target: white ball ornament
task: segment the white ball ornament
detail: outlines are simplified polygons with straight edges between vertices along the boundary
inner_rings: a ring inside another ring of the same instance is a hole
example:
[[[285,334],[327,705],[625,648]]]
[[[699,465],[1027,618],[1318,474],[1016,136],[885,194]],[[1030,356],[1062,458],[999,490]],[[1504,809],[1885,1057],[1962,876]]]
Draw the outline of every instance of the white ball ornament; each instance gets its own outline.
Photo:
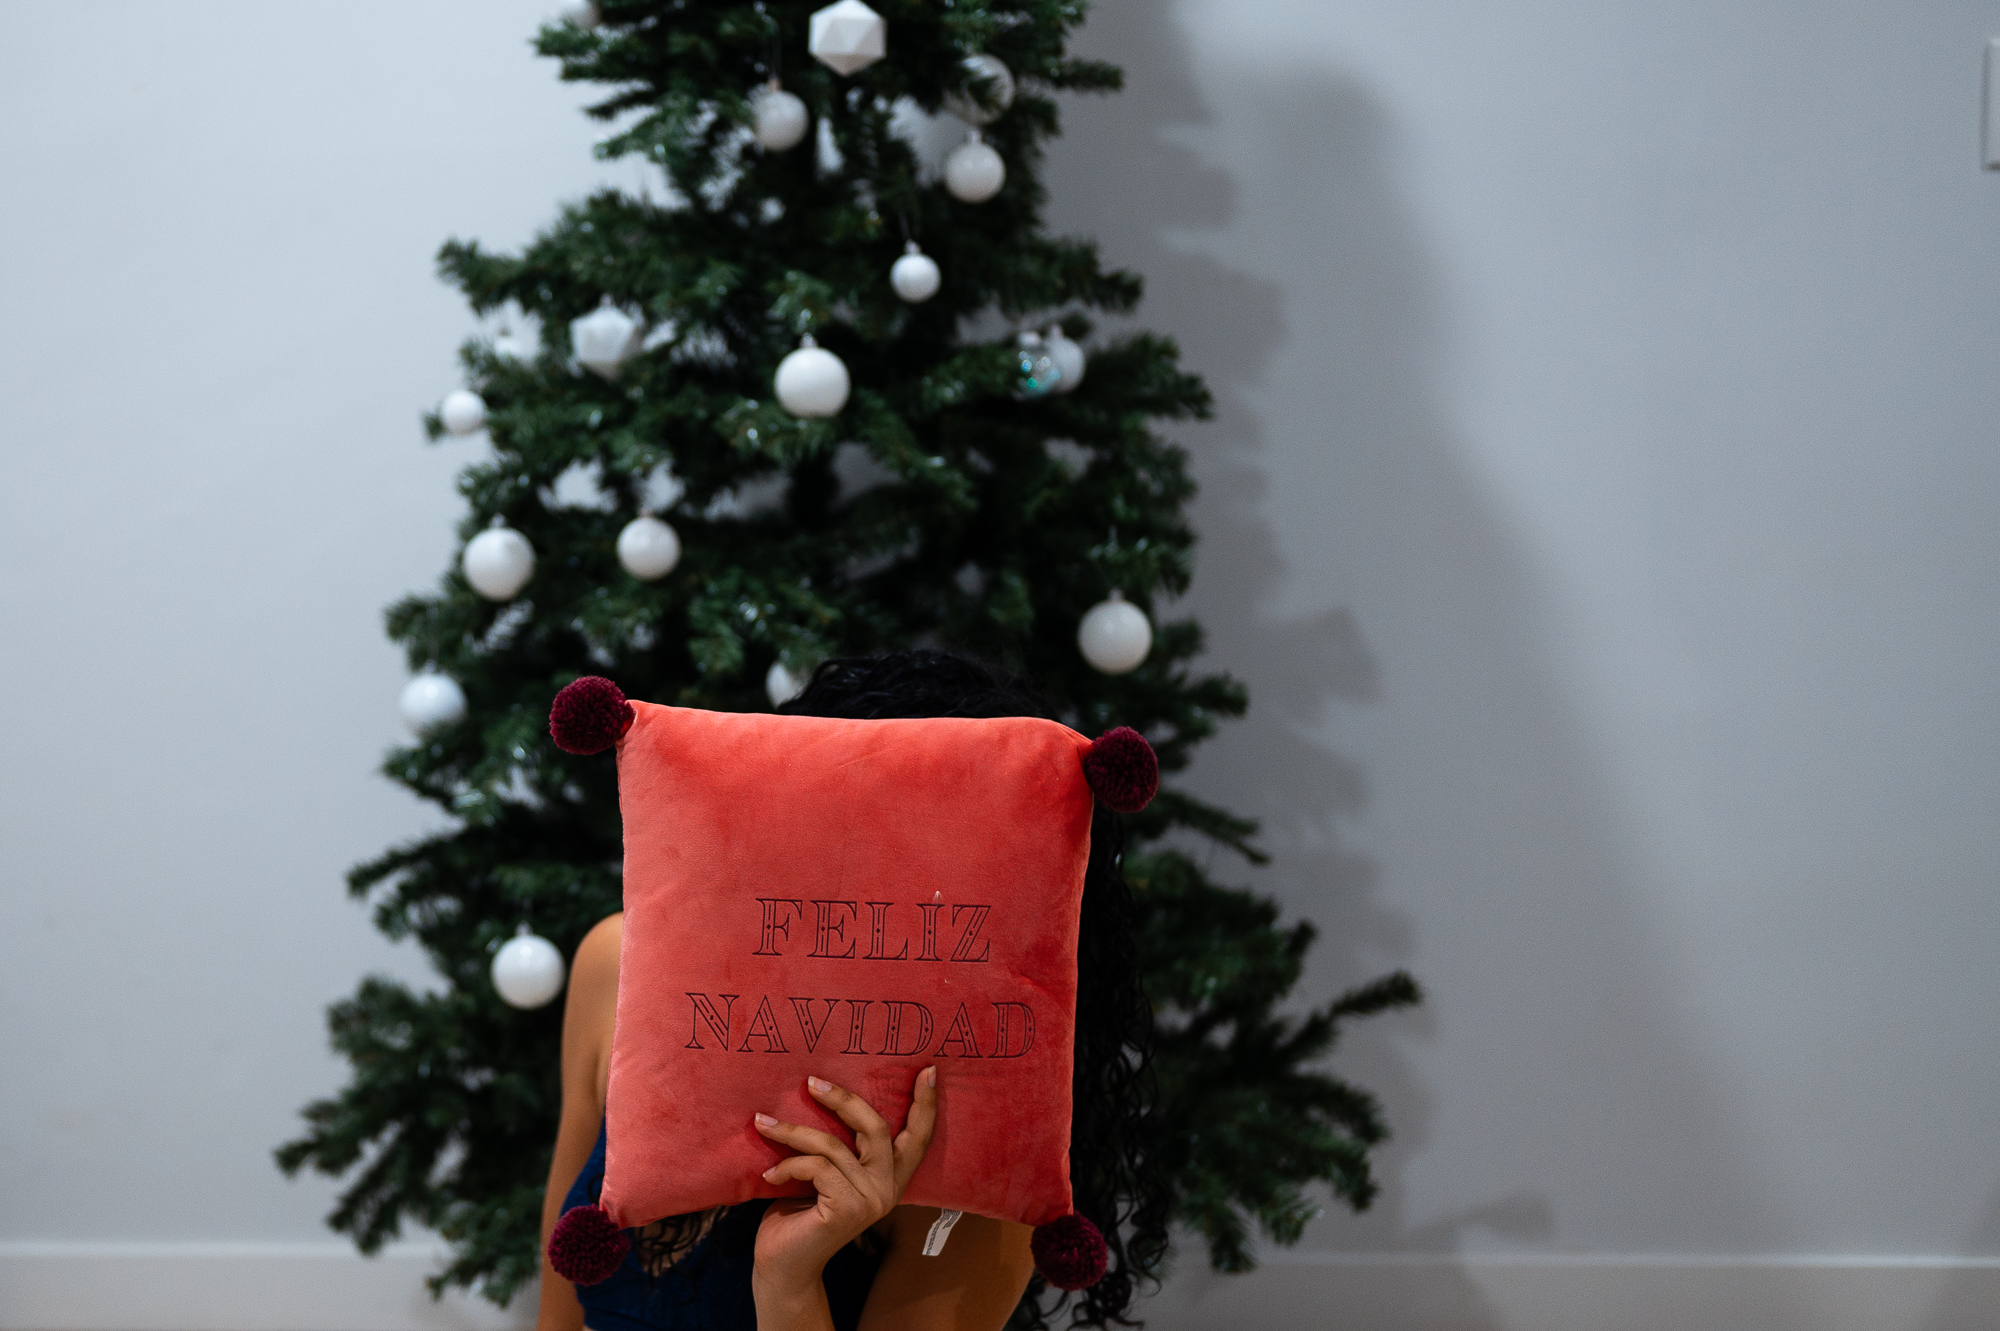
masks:
[[[979,126],[991,123],[1010,106],[1016,91],[1015,81],[1008,67],[994,56],[981,54],[968,57],[962,62],[972,86],[967,92],[948,94],[944,103],[947,110],[970,125]],[[985,97],[984,103],[979,99],[982,92]]]
[[[978,130],[970,132],[966,142],[951,151],[944,162],[944,177],[947,189],[957,199],[971,203],[983,202],[997,194],[1005,182],[1005,165],[999,153],[981,139]]]
[[[773,151],[784,151],[797,145],[806,135],[809,125],[807,108],[801,99],[780,87],[774,78],[752,97],[753,135],[762,148]]]
[[[449,676],[428,668],[413,676],[402,691],[399,705],[402,716],[411,731],[420,737],[458,722],[466,716],[467,704],[463,691],[457,682]]]
[[[886,50],[886,24],[881,16],[860,0],[840,0],[815,12],[809,18],[808,49],[815,59],[842,75],[850,75],[882,58]]]
[[[1052,390],[1057,393],[1070,393],[1082,382],[1086,365],[1085,353],[1078,344],[1063,334],[1059,326],[1050,328],[1043,337],[1044,345],[1059,373]]]
[[[936,262],[922,252],[915,241],[907,242],[905,254],[899,257],[890,269],[890,281],[897,295],[908,303],[921,303],[936,294],[941,284],[941,272]]]
[[[806,681],[794,675],[780,662],[774,662],[767,673],[765,681],[766,691],[773,707],[781,706],[797,697],[803,691]]]
[[[620,564],[632,576],[643,581],[657,580],[673,570],[681,556],[681,546],[673,527],[650,514],[643,514],[622,528],[616,544]]]
[[[504,1001],[517,1008],[532,1009],[545,1006],[561,992],[566,978],[566,966],[560,953],[547,939],[534,935],[524,923],[516,936],[498,948],[490,968],[492,983]]]
[[[446,395],[440,406],[439,413],[442,426],[450,435],[463,436],[475,433],[484,427],[487,415],[486,405],[480,394],[459,388]]]
[[[1099,671],[1114,675],[1127,673],[1141,664],[1149,652],[1152,642],[1152,629],[1144,613],[1114,589],[1107,600],[1092,607],[1082,618],[1078,632],[1079,648],[1086,660]]]
[[[609,381],[615,381],[626,363],[641,351],[644,335],[641,323],[616,306],[607,294],[596,310],[571,322],[570,329],[576,361]]]
[[[495,518],[495,525],[477,535],[467,544],[462,559],[462,569],[467,580],[480,595],[495,601],[510,601],[531,579],[535,566],[535,552],[527,538],[517,531],[505,526],[503,520]]]
[[[816,345],[811,336],[803,338],[800,348],[787,355],[780,363],[775,374],[774,387],[781,406],[792,415],[808,419],[833,417],[843,408],[850,391],[850,378],[844,363],[834,354]]]
[[[592,0],[576,0],[562,7],[562,17],[571,24],[587,30],[596,28],[602,23],[602,17],[598,7]]]

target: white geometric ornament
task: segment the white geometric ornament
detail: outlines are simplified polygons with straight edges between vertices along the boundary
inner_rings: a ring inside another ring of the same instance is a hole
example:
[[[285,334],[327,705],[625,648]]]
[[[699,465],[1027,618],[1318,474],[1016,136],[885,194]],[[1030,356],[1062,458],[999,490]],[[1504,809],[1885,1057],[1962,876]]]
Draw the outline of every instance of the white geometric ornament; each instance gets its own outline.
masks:
[[[1095,605],[1081,619],[1078,634],[1079,649],[1088,662],[1099,671],[1114,675],[1127,673],[1143,662],[1152,644],[1152,629],[1145,615],[1138,607],[1123,599],[1120,591],[1114,589],[1106,600]]]
[[[616,548],[621,565],[630,575],[642,581],[654,581],[672,571],[679,561],[681,548],[677,535],[671,526],[650,514],[643,514],[624,527],[617,539]]]
[[[885,53],[886,24],[882,17],[860,0],[837,0],[837,2],[813,13],[809,21],[809,52],[823,64],[843,75],[850,75],[882,58]]]
[[[915,241],[906,243],[906,252],[895,261],[890,272],[890,281],[898,297],[909,303],[921,303],[937,293],[941,284],[941,272],[936,262],[922,252]]]
[[[643,325],[615,305],[608,294],[603,297],[599,308],[571,322],[570,329],[575,356],[578,362],[607,380],[615,381],[625,364],[640,351],[643,340]]]
[[[1016,86],[1011,72],[1003,62],[990,55],[981,54],[968,57],[962,62],[972,86],[966,93],[948,93],[944,102],[946,109],[969,125],[977,127],[991,123],[1010,106],[1015,94]],[[983,104],[977,97],[982,92],[986,95]]]

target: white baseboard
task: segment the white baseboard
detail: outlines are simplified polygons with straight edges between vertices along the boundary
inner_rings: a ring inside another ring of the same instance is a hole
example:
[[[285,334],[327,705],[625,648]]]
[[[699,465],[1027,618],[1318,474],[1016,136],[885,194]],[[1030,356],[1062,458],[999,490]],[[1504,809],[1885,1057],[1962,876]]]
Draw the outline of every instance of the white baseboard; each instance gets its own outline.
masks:
[[[429,1244],[395,1244],[369,1259],[342,1243],[0,1243],[0,1331],[522,1331],[534,1324],[532,1289],[503,1312],[480,1298],[455,1294],[434,1302],[423,1283],[441,1264],[439,1247]]]
[[[1275,1253],[1248,1277],[1224,1277],[1189,1268],[1145,1307],[1145,1318],[1154,1331],[1657,1331],[1993,1331],[2000,1326],[2000,1258],[1842,1256],[1429,1256]],[[432,1245],[398,1245],[369,1260],[338,1244],[122,1243],[0,1243],[0,1331],[521,1331],[532,1324],[532,1297],[524,1294],[507,1313],[463,1295],[433,1303],[422,1283],[440,1259]]]
[[[1189,1269],[1171,1281],[1147,1313],[1152,1331],[1333,1331],[1801,1331],[1996,1331],[2000,1326],[2000,1259],[1914,1256],[1405,1255],[1269,1253],[1258,1270],[1240,1278]]]

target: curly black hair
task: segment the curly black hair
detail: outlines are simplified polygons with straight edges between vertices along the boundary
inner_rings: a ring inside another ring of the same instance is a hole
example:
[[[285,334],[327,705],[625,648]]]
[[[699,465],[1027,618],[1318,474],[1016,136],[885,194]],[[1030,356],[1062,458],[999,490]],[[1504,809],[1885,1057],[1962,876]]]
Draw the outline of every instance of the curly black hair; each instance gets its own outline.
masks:
[[[1155,1107],[1153,1011],[1142,986],[1136,938],[1137,908],[1123,874],[1123,826],[1118,814],[1100,808],[1094,816],[1080,917],[1070,1169],[1075,1208],[1102,1230],[1110,1250],[1106,1274],[1099,1283],[1074,1295],[1051,1289],[1037,1274],[1008,1325],[1026,1331],[1046,1331],[1067,1313],[1069,1326],[1142,1325],[1130,1312],[1142,1285],[1155,1283],[1165,1257],[1172,1193],[1150,1142]],[[914,649],[873,656],[830,659],[819,665],[799,695],[778,710],[791,714],[860,719],[1029,716],[1054,719],[1048,705],[1027,681],[978,659],[944,650]]]

